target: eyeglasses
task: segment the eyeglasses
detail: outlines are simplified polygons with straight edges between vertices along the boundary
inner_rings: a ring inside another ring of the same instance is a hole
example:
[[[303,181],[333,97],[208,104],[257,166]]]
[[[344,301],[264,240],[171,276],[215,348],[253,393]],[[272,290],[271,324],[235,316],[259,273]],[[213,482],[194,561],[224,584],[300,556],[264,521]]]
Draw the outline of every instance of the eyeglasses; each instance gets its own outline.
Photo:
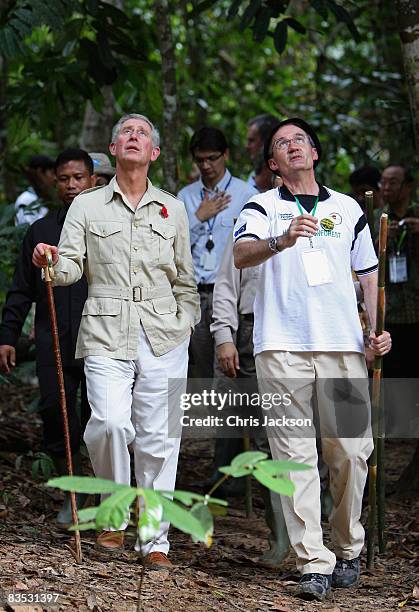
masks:
[[[198,166],[202,165],[206,162],[211,163],[211,164],[215,162],[219,159],[225,154],[223,153],[218,153],[220,154],[215,154],[204,157],[200,157],[194,156],[194,160],[195,162]]]
[[[303,145],[310,141],[308,139],[305,135],[298,134],[290,139],[280,139],[276,140],[273,144],[273,149],[279,149],[280,151],[284,151],[288,149],[289,145],[292,143],[296,145]]]
[[[145,136],[148,137],[151,135],[143,128],[136,128],[138,129],[130,128],[126,127],[126,128],[121,129],[120,133],[121,135],[130,137],[134,134],[141,136]]]

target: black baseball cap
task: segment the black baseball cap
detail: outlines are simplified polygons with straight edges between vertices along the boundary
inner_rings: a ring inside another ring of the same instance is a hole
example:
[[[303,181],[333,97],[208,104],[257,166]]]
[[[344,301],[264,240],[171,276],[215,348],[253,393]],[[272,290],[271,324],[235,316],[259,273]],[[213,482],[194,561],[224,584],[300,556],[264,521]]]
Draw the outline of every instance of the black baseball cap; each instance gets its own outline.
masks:
[[[312,140],[316,149],[318,155],[318,159],[314,161],[314,167],[316,167],[321,158],[322,152],[322,148],[318,137],[315,131],[307,122],[302,119],[297,117],[293,117],[279,122],[274,127],[265,142],[264,147],[264,155],[265,163],[268,164],[268,160],[272,158],[272,146],[271,148],[272,139],[280,127],[287,125],[294,125],[301,128]]]

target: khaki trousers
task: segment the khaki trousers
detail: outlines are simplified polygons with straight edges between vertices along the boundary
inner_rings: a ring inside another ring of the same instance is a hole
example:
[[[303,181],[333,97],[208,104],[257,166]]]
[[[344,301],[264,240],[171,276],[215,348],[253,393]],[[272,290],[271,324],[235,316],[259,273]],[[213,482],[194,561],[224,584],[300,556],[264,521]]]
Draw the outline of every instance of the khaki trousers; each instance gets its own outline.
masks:
[[[331,493],[334,505],[329,519],[334,550],[337,557],[349,560],[358,557],[364,544],[364,530],[360,522],[363,495],[367,474],[367,460],[373,449],[370,424],[370,409],[365,361],[364,355],[357,353],[266,351],[256,355],[256,368],[260,393],[291,393],[292,405],[288,407],[277,406],[267,416],[284,416],[311,420],[311,426],[303,425],[284,426],[267,432],[273,459],[295,461],[313,466],[312,470],[287,473],[297,489],[292,497],[281,496],[285,519],[291,544],[297,556],[297,568],[302,574],[311,573],[332,574],[336,561],[335,554],[324,545],[321,525],[320,482],[317,465],[316,435],[313,420],[313,406],[317,407],[322,441],[323,460],[329,467]],[[330,433],[337,428],[332,422],[334,414],[342,407],[330,394],[331,379],[351,379],[357,383],[358,390],[361,381],[361,398],[356,409],[357,421],[362,420],[362,426],[357,428],[358,433],[352,437],[339,437]]]

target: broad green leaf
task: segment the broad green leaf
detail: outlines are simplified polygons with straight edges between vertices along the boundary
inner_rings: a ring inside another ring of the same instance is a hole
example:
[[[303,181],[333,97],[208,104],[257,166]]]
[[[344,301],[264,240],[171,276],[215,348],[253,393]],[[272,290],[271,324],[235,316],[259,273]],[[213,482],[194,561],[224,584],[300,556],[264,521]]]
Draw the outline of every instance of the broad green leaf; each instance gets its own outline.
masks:
[[[61,477],[52,479],[47,482],[47,486],[58,488],[65,491],[73,491],[82,493],[103,494],[112,493],[121,489],[125,489],[126,485],[119,484],[109,480],[90,477],[76,476],[63,476]]]
[[[165,497],[169,499],[175,499],[187,506],[192,505],[196,501],[201,501],[207,503],[211,503],[225,506],[229,505],[225,500],[195,493],[181,490],[177,490],[173,491],[156,491]]]
[[[272,16],[272,11],[270,7],[264,7],[257,13],[253,29],[253,37],[256,42],[262,42],[266,36],[269,28],[270,20]]]
[[[140,514],[138,524],[138,535],[141,542],[145,543],[153,540],[160,531],[160,524],[162,519],[163,513],[162,499],[160,495],[154,491],[150,490],[144,489],[142,493],[141,506]]]
[[[283,21],[286,21],[289,26],[301,34],[306,34],[306,29],[300,22],[293,18],[289,17],[288,17]]]
[[[192,508],[190,512],[200,522],[203,527],[205,531],[206,540],[205,543],[207,547],[210,547],[212,543],[212,538],[214,530],[214,526],[213,517],[207,505],[200,503],[196,503]],[[193,535],[192,538],[194,541],[198,541]]]
[[[80,522],[92,521],[95,520],[97,514],[98,508],[99,507],[88,507],[82,509],[78,511],[78,518]]]
[[[259,462],[255,468],[267,472],[272,475],[281,473],[285,473],[291,471],[304,471],[312,468],[313,467],[306,464],[302,464],[290,461],[267,460]]]
[[[259,10],[262,5],[262,0],[250,0],[250,1],[243,14],[241,21],[239,25],[239,30],[243,30],[250,25]]]
[[[202,525],[200,521],[187,510],[183,508],[176,503],[167,499],[163,498],[164,519],[171,523],[171,524],[185,533],[188,533],[193,536],[198,540],[204,543],[207,543],[206,530],[204,525]]]
[[[286,47],[287,43],[287,36],[288,32],[287,27],[287,23],[284,19],[277,24],[273,36],[274,40],[274,44],[276,51],[280,54],[282,54]]]
[[[85,531],[89,530],[96,529],[96,523],[94,522],[89,522],[87,523],[83,523],[78,525],[77,527],[73,526],[69,527],[68,531],[77,531],[75,530],[81,531]]]
[[[240,454],[235,457],[232,461],[230,465],[235,468],[242,468],[242,467],[255,465],[257,462],[268,458],[268,454],[260,451],[248,451]]]
[[[227,467],[222,467],[218,468],[220,472],[236,478],[241,477],[247,475],[251,473],[254,467],[235,468],[231,466],[225,466]]]
[[[96,525],[97,529],[108,529],[112,527],[116,529],[120,529],[123,522],[128,519],[129,508],[132,502],[137,496],[137,491],[134,487],[124,486],[124,488],[114,493],[100,504],[96,516]]]
[[[346,24],[353,37],[355,41],[359,42],[361,39],[359,32],[351,16],[345,8],[332,0],[326,0],[327,4],[330,9],[334,14],[336,16],[337,20]]]
[[[295,488],[294,484],[288,479],[282,478],[276,478],[259,470],[255,470],[253,473],[254,477],[262,484],[274,492],[277,493],[289,496],[293,495]]]
[[[208,503],[208,507],[210,511],[213,516],[226,516],[228,512],[227,503],[226,501],[224,506]]]
[[[183,504],[187,506],[191,505],[196,501],[203,501],[205,498],[205,496],[196,493],[180,490],[176,490],[174,491],[159,491],[163,496],[169,499],[173,498],[179,501]]]

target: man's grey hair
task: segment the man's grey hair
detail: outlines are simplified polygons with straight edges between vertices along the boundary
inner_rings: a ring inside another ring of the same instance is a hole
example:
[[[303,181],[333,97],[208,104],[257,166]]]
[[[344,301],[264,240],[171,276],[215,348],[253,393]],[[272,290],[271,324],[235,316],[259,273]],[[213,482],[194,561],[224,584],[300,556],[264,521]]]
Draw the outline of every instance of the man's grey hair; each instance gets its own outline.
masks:
[[[112,130],[111,142],[114,143],[116,140],[120,132],[122,126],[127,120],[134,119],[142,120],[150,126],[151,130],[151,136],[153,147],[158,147],[160,144],[160,135],[158,130],[150,120],[145,116],[141,114],[134,113],[130,113],[122,116],[114,126]]]

